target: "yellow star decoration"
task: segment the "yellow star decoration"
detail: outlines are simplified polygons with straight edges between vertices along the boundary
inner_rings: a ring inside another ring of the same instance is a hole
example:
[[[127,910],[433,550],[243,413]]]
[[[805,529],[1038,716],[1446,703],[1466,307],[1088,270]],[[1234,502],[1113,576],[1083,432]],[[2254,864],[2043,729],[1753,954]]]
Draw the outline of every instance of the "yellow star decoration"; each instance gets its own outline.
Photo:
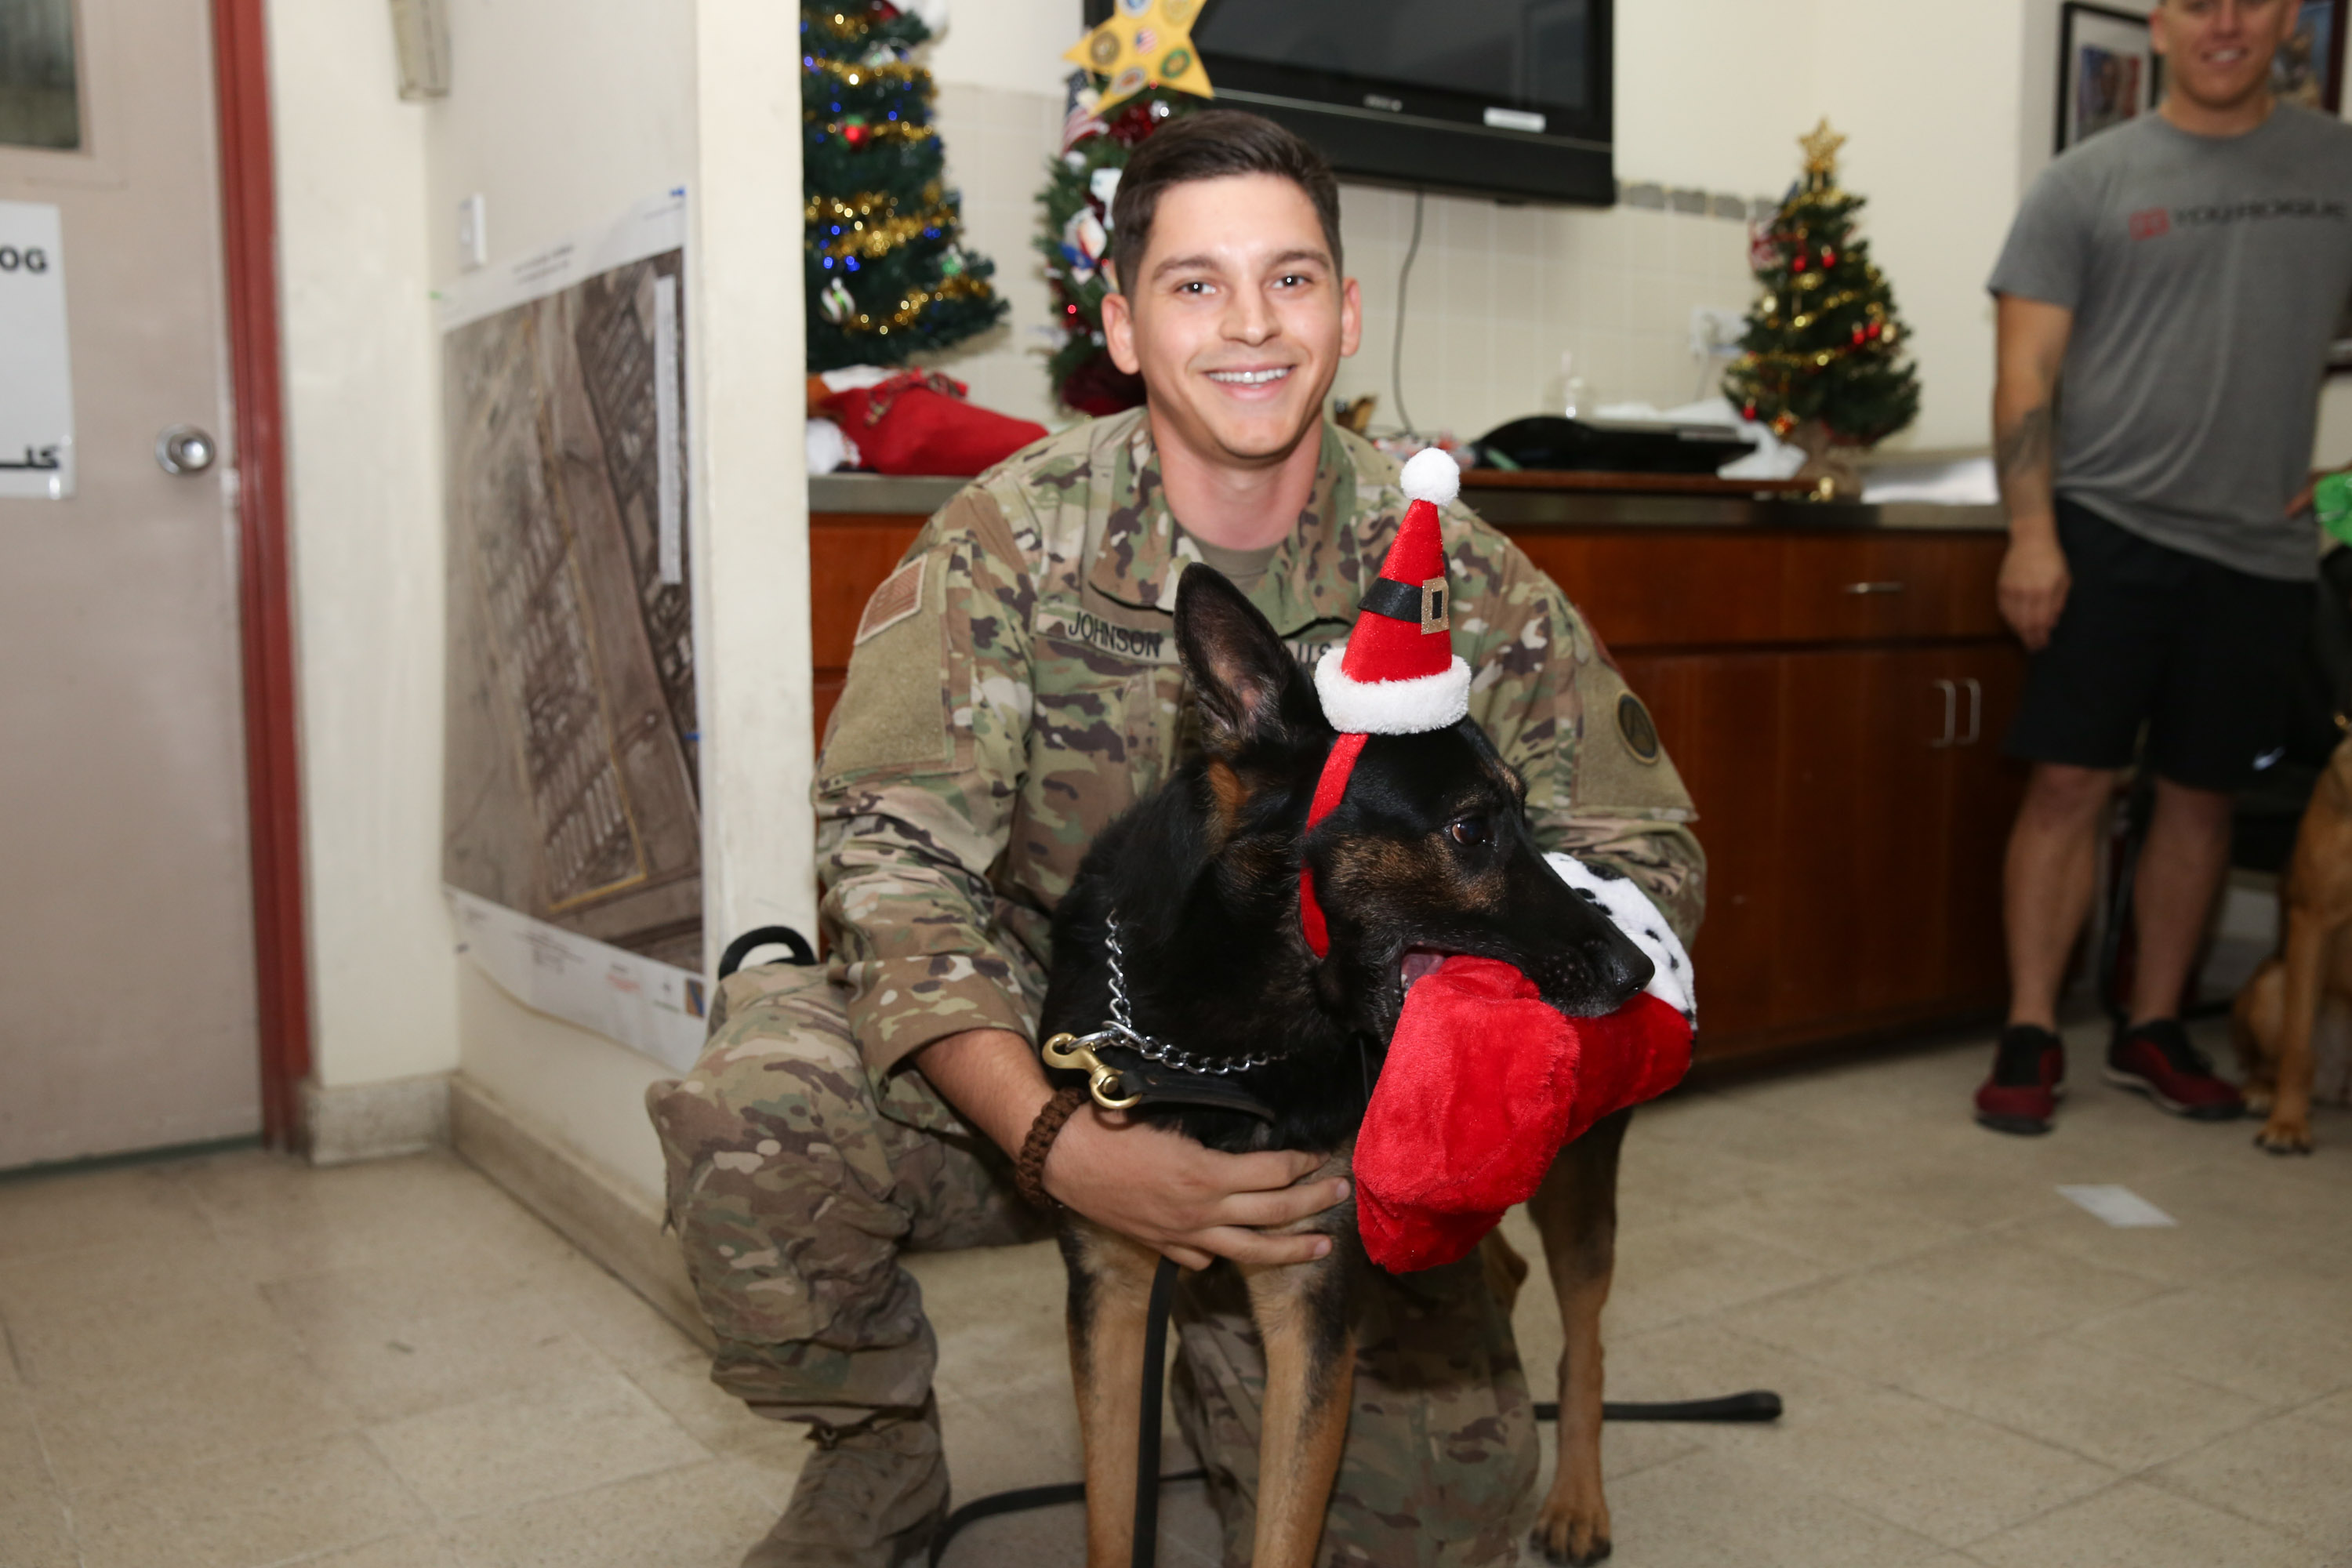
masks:
[[[1798,139],[1805,153],[1805,169],[1807,173],[1826,175],[1834,174],[1838,151],[1848,138],[1832,131],[1824,116],[1813,132]]]
[[[1116,0],[1112,16],[1066,53],[1063,58],[1108,79],[1097,107],[1097,114],[1152,86],[1163,86],[1209,99],[1214,93],[1189,34],[1202,0]]]

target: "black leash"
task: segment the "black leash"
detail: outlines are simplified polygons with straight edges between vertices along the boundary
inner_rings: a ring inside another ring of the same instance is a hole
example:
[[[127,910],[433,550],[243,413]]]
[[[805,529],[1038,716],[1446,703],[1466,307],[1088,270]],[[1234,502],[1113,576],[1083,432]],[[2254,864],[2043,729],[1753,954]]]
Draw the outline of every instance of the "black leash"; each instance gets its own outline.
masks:
[[[1138,1461],[1130,1568],[1152,1568],[1156,1555],[1161,1412],[1167,1326],[1178,1269],[1175,1260],[1162,1256],[1156,1268],[1149,1301],[1142,1369]]]
[[[1206,1479],[1206,1470],[1198,1468],[1162,1477],[1159,1473],[1162,1395],[1167,1326],[1178,1265],[1164,1257],[1156,1268],[1148,1310],[1142,1377],[1131,1568],[1154,1568],[1160,1487]],[[1783,1414],[1783,1402],[1775,1392],[1753,1390],[1736,1394],[1692,1401],[1649,1403],[1603,1403],[1604,1420],[1623,1422],[1769,1422]],[[1046,1507],[1085,1502],[1087,1487],[1081,1482],[1013,1489],[981,1498],[954,1510],[941,1524],[929,1545],[929,1568],[940,1568],[950,1542],[967,1526],[986,1519]],[[1545,1401],[1533,1406],[1538,1421],[1558,1420],[1559,1405]]]

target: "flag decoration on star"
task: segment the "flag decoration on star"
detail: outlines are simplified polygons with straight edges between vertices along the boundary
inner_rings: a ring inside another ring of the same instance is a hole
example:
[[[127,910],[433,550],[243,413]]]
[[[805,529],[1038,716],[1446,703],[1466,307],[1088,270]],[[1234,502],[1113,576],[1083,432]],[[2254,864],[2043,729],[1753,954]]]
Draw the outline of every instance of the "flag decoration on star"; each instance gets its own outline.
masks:
[[[1189,32],[1201,9],[1201,0],[1116,0],[1111,16],[1065,54],[1064,58],[1108,80],[1096,107],[1097,113],[1151,88],[1163,87],[1210,99],[1214,93]]]

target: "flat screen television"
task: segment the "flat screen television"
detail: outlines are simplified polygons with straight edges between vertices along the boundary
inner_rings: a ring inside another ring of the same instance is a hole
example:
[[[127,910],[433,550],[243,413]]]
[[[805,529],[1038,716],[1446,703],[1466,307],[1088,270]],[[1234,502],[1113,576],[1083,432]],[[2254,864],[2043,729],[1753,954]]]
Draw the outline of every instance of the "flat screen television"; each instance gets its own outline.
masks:
[[[1192,36],[1222,104],[1255,110],[1286,125],[1318,146],[1343,175],[1418,187],[1605,205],[1616,199],[1612,140],[1612,0],[1205,0]],[[1086,0],[1089,24],[1107,18],[1112,0]]]

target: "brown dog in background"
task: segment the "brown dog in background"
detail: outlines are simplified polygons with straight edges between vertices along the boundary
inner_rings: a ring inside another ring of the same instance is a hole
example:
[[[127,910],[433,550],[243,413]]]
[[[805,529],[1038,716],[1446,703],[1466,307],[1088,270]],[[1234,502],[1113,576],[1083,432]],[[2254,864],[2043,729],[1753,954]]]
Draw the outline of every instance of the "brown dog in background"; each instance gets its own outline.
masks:
[[[2245,1074],[2247,1103],[2269,1115],[2255,1142],[2272,1153],[2308,1153],[2312,1149],[2310,1113],[2317,1074],[2315,1037],[2323,1002],[2328,998],[2352,1008],[2352,738],[2338,744],[2305,809],[2281,893],[2283,938],[2280,954],[2266,961],[2241,991],[2232,1008],[2232,1039]]]

